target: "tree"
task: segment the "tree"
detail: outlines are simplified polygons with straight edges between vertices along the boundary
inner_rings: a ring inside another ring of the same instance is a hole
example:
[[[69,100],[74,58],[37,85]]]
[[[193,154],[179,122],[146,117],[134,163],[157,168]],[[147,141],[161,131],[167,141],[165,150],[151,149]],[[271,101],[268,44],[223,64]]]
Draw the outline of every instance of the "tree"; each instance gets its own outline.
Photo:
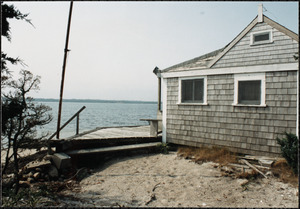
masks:
[[[1,26],[1,35],[7,38],[8,41],[11,41],[11,28],[8,19],[11,19],[24,20],[33,26],[30,19],[27,18],[29,14],[24,14],[22,13],[12,5],[3,4],[3,2],[1,2],[1,21],[2,19]],[[25,65],[25,64],[21,59],[17,57],[17,58],[10,57],[5,53],[1,50],[1,88],[5,85],[5,81],[11,76],[7,66],[7,63],[16,64],[20,64]]]
[[[20,77],[17,81],[13,79],[7,66],[7,63],[15,64],[24,63],[18,58],[14,58],[10,57],[5,53],[1,51],[1,104],[2,105],[1,114],[2,118],[1,123],[2,130],[1,138],[2,144],[6,145],[5,149],[7,150],[5,163],[2,172],[4,174],[8,166],[9,162],[13,159],[15,183],[16,183],[15,192],[17,193],[19,189],[19,158],[18,154],[20,148],[40,148],[46,143],[44,139],[46,136],[37,136],[37,128],[49,123],[52,119],[52,117],[48,112],[51,108],[42,104],[37,104],[33,102],[33,99],[27,95],[32,91],[39,90],[40,78],[39,76],[34,76],[29,70],[20,70]],[[10,26],[8,20],[10,18],[25,20],[31,24],[31,21],[27,19],[28,14],[23,14],[12,5],[9,6],[1,2],[2,10],[2,26],[1,35],[5,37],[11,42],[11,37]],[[10,153],[11,147],[12,149],[12,153]]]
[[[28,96],[28,92],[39,89],[40,80],[40,76],[34,76],[30,71],[24,70],[20,70],[20,77],[17,81],[13,80],[7,83],[7,87],[9,88],[8,93],[3,93],[3,100],[5,109],[3,111],[3,117],[6,122],[3,126],[2,130],[3,136],[2,141],[7,141],[7,150],[6,161],[2,173],[4,173],[8,165],[10,158],[13,158],[14,166],[15,182],[17,183],[16,192],[18,191],[19,174],[18,153],[20,148],[36,148],[38,149],[45,145],[45,136],[37,136],[37,127],[39,127],[48,124],[52,120],[52,116],[48,113],[50,107],[40,104],[34,103],[32,98]],[[10,148],[12,148],[13,152],[10,156]]]

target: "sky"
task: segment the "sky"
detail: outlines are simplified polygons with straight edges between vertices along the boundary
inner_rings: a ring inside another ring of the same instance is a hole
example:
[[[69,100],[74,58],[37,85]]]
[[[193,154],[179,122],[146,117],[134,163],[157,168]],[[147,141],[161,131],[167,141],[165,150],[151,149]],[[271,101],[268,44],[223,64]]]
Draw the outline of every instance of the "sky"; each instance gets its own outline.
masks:
[[[157,101],[157,78],[152,71],[156,66],[163,69],[221,48],[225,46],[230,42],[256,17],[259,3],[263,3],[265,15],[294,32],[298,34],[299,16],[298,2],[264,2],[186,2],[128,2],[74,1],[69,42],[69,51],[66,69],[63,99],[95,99]],[[50,2],[34,1],[32,2],[4,2],[10,5],[11,3],[24,14],[28,13],[34,27],[26,22],[18,20],[9,20],[11,25],[11,42],[2,37],[2,50],[10,56],[21,58],[28,66],[8,66],[15,74],[21,69],[29,70],[35,75],[41,76],[40,91],[30,93],[34,98],[59,98],[67,26],[70,4],[69,2]]]

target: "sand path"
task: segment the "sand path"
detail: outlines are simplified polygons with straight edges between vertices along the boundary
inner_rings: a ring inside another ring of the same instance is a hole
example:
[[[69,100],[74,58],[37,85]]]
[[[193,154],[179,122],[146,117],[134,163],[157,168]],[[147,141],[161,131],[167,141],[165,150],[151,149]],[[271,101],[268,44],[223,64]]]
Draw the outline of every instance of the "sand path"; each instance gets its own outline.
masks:
[[[70,207],[74,206],[81,207],[106,206],[147,207],[256,207],[298,207],[298,188],[283,183],[274,177],[266,179],[263,178],[251,181],[244,188],[240,184],[240,180],[222,176],[217,164],[211,162],[200,165],[185,159],[177,157],[176,153],[173,152],[167,155],[159,154],[144,155],[111,160],[101,168],[94,170],[92,174],[80,182],[81,190],[78,194],[66,191],[67,194],[77,199],[65,199],[61,201],[61,205]]]

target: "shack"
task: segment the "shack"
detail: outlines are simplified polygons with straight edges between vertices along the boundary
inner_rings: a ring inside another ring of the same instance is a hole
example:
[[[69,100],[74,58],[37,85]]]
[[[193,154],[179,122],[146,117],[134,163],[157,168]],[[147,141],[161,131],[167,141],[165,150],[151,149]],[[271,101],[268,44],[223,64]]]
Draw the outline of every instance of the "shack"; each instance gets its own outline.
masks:
[[[282,138],[286,132],[298,133],[299,98],[298,61],[298,45],[299,39],[297,34],[264,15],[261,4],[258,9],[258,14],[248,26],[242,31],[227,45],[220,49],[162,70],[156,70],[155,74],[162,80],[163,108],[162,126],[163,136],[163,142],[199,147],[204,146],[218,146],[225,147],[232,151],[246,154],[276,156],[280,154],[280,148],[276,141],[276,137]]]

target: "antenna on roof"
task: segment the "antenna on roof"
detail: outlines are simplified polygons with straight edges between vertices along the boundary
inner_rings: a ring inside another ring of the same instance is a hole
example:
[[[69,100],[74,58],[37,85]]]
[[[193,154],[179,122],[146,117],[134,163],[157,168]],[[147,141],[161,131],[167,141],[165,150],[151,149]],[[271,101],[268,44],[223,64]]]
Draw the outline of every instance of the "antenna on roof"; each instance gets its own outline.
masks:
[[[259,4],[258,7],[258,23],[264,22],[263,21],[263,4]]]

